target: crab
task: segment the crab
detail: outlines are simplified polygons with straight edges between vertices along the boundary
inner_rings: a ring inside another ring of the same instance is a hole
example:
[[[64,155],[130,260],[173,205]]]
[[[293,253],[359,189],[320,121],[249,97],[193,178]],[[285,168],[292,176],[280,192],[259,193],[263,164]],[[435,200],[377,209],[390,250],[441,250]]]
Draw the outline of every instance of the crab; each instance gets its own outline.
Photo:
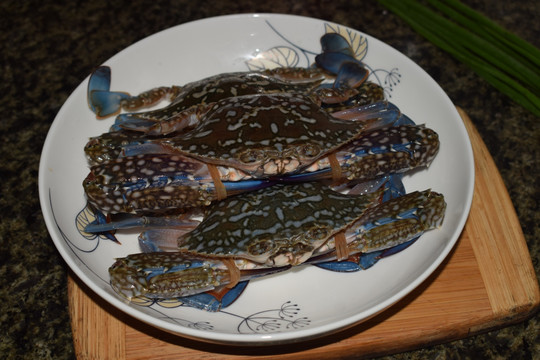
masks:
[[[336,116],[349,117],[350,113],[341,112],[335,116],[329,115],[306,96],[287,93],[277,93],[232,97],[219,101],[207,111],[193,130],[171,138],[149,141],[142,145],[125,147],[124,152],[128,156],[150,153],[171,153],[182,154],[211,164],[236,167],[258,178],[295,172],[332,152],[361,135],[366,128],[365,123],[369,121],[378,122],[385,121],[383,112],[360,111],[352,117],[357,121],[340,119]]]
[[[110,268],[111,285],[119,294],[130,300],[141,297],[156,298],[170,298],[192,295],[211,290],[234,287],[238,282],[282,270],[308,262],[315,263],[334,259],[343,260],[356,253],[366,253],[395,247],[417,237],[424,232],[440,226],[444,218],[445,204],[443,196],[429,190],[408,194],[379,204],[381,192],[377,191],[362,195],[353,193],[345,194],[334,191],[319,183],[303,183],[299,184],[281,184],[218,202],[209,208],[202,222],[190,232],[177,228],[147,230],[139,236],[142,243],[152,243],[152,249],[169,249],[169,251],[156,251],[131,255],[117,260]]]
[[[349,81],[340,80],[340,87],[318,87],[325,78],[325,74],[320,68],[283,68],[261,71],[223,73],[190,83],[183,86],[161,87],[153,89],[134,97],[127,93],[109,91],[110,83],[110,68],[103,66],[97,69],[90,78],[88,88],[88,97],[89,105],[99,119],[119,114],[122,109],[132,111],[153,106],[167,99],[170,104],[160,109],[136,113],[132,112],[118,115],[112,129],[116,130],[123,129],[141,132],[151,135],[164,135],[179,132],[196,124],[198,114],[220,100],[243,95],[270,94],[285,92],[306,95],[319,104],[335,105],[350,99],[358,104],[368,98],[381,98],[382,92],[379,87],[372,83],[356,91],[366,80],[369,71],[357,63],[353,66],[345,66],[340,77],[346,77]]]
[[[141,154],[119,158],[93,166],[83,185],[89,202],[99,211],[109,214],[125,213],[138,214],[159,213],[208,206],[214,201],[244,192],[260,189],[276,183],[285,182],[328,181],[336,183],[343,182],[363,182],[378,179],[391,174],[398,174],[430,165],[438,151],[439,143],[437,133],[423,126],[404,124],[381,128],[363,133],[356,139],[340,147],[329,155],[321,157],[300,171],[288,174],[274,174],[268,177],[258,178],[236,167],[223,165],[213,166],[204,161],[180,154],[173,153],[157,154]]]
[[[256,71],[224,73],[212,76],[180,86],[158,87],[134,96],[124,92],[110,91],[111,79],[111,69],[103,65],[94,71],[88,82],[88,105],[99,119],[119,114],[123,109],[129,113],[117,115],[115,125],[111,128],[115,130],[124,129],[133,130],[155,135],[167,135],[193,126],[199,112],[215,102],[231,97],[260,94],[269,94],[284,92],[307,95],[319,104],[326,104],[333,111],[345,101],[351,104],[361,105],[383,99],[384,95],[381,87],[373,83],[366,82],[369,72],[363,64],[354,58],[354,53],[347,41],[339,34],[327,34],[321,37],[322,52],[316,58],[316,65],[308,68],[279,68]],[[171,103],[163,108],[149,111],[133,112],[158,104],[166,99]],[[334,79],[333,85],[318,86],[327,78]]]
[[[129,144],[141,144],[153,139],[171,137],[177,135],[177,132],[171,131],[170,126],[179,126],[174,130],[180,130],[180,124],[175,117],[174,119],[158,121],[157,118],[143,121],[140,119],[149,115],[146,113],[135,114],[123,114],[119,116],[109,132],[91,138],[86,145],[84,150],[91,165],[102,163],[119,157],[122,153],[123,147]],[[356,108],[359,112],[363,109],[369,109],[370,105],[375,103],[382,104],[384,99],[382,88],[376,84],[367,82],[355,90],[359,93],[350,98],[344,103],[326,104],[320,108],[325,111],[345,114],[351,111],[346,109]],[[188,111],[191,125],[187,128],[183,128],[184,131],[197,124],[199,119],[203,116],[203,112],[212,108],[207,104],[199,104]],[[192,112],[195,109],[202,110],[198,113]],[[184,116],[188,113],[184,111]],[[320,89],[321,92],[326,90]],[[127,118],[131,118],[128,122]]]

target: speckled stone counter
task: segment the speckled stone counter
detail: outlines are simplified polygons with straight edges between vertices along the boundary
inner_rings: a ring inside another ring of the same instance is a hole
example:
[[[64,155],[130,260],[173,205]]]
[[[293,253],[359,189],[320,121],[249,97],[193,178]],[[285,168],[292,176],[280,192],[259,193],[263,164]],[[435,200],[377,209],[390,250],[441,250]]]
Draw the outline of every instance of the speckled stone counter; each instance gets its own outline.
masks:
[[[0,142],[0,172],[1,184],[0,211],[0,308],[0,353],[2,358],[55,359],[74,358],[66,289],[67,266],[55,248],[44,224],[38,199],[38,168],[41,150],[48,130],[56,114],[71,92],[96,66],[127,46],[153,33],[188,21],[225,14],[253,12],[277,12],[315,17],[343,24],[370,34],[389,44],[414,60],[436,80],[455,103],[467,111],[485,141],[501,172],[521,222],[537,274],[540,270],[540,215],[538,211],[540,142],[539,119],[496,91],[468,68],[447,55],[415,33],[401,20],[388,12],[375,1],[256,1],[242,0],[213,2],[209,1],[179,1],[175,2],[149,1],[81,2],[40,0],[36,1],[4,1],[0,3],[0,42],[1,46],[0,99],[0,126],[2,138]],[[458,341],[392,356],[397,359],[488,358],[540,359],[540,316],[536,315],[525,322]],[[539,47],[540,29],[538,19],[540,8],[538,1],[466,0],[467,3]]]

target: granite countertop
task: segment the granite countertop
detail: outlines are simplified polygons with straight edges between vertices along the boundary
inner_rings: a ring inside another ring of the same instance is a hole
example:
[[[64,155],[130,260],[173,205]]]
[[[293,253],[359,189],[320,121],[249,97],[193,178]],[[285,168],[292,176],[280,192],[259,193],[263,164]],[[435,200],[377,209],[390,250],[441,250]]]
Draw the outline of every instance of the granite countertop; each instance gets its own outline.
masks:
[[[310,16],[339,23],[365,32],[391,45],[415,61],[435,79],[454,102],[468,112],[494,158],[511,196],[526,238],[537,275],[540,271],[540,216],[538,210],[538,191],[540,138],[539,119],[498,92],[469,69],[423,39],[401,20],[388,12],[375,1],[255,1],[243,0],[166,2],[141,0],[108,2],[104,1],[82,2],[41,0],[37,1],[3,1],[0,5],[1,72],[0,77],[1,148],[0,173],[2,184],[0,203],[0,274],[1,278],[0,353],[5,358],[53,359],[74,358],[74,354],[68,309],[66,283],[68,268],[54,246],[45,226],[39,203],[37,183],[40,155],[47,132],[60,108],[69,95],[94,68],[125,47],[155,32],[190,21],[217,15],[252,12],[275,12]],[[393,356],[398,359],[423,358],[501,358],[528,359],[540,357],[540,318],[538,314],[524,322],[469,338]],[[465,2],[537,46],[540,36],[540,27],[537,18],[540,13],[540,6],[537,1],[466,0]]]

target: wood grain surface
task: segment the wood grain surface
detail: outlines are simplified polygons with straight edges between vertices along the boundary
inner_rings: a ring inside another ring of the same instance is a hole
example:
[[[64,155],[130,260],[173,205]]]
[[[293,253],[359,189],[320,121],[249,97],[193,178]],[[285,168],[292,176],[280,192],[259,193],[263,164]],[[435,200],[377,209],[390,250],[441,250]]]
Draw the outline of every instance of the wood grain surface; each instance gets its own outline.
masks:
[[[486,147],[467,115],[458,108],[467,128],[473,146],[476,173],[474,197],[469,218],[456,246],[446,260],[426,281],[398,303],[370,320],[338,333],[302,343],[264,347],[228,346],[205,343],[180,337],[152,327],[124,314],[101,299],[71,273],[68,279],[69,308],[76,354],[81,359],[248,359],[254,357],[261,359],[300,359],[311,358],[324,359],[368,357],[395,353],[466,337],[470,335],[522,321],[537,311],[540,303],[540,291],[523,234],[514,209],[499,173]]]

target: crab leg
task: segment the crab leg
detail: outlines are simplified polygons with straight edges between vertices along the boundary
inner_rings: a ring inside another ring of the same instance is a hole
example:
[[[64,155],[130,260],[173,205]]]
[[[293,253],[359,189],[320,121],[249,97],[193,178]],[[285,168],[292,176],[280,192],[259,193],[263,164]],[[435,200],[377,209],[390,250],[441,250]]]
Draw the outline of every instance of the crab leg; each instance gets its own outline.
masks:
[[[343,232],[347,243],[347,255],[353,255],[359,253],[370,253],[393,248],[417,238],[427,231],[438,228],[442,225],[446,204],[442,195],[431,190],[417,191],[392,199],[367,210],[365,214]],[[335,250],[335,238],[330,240],[316,252],[308,262],[317,263],[335,260],[344,260],[348,257],[340,258]]]
[[[112,128],[114,130],[129,130],[142,133],[150,136],[159,135],[167,135],[177,133],[185,129],[189,129],[195,126],[200,120],[203,115],[209,108],[213,104],[206,104],[204,105],[196,105],[168,117],[168,118],[156,121],[157,114],[141,113],[134,113],[122,114],[117,117]]]
[[[137,96],[132,96],[125,92],[116,92],[110,91],[111,77],[111,71],[109,67],[105,66],[101,66],[94,71],[91,75],[88,84],[87,94],[89,107],[95,113],[98,118],[106,118],[117,114],[123,110],[132,111],[138,109],[152,106],[166,99],[170,99],[174,97],[178,91],[178,87],[161,87],[152,89],[142,93]]]
[[[109,213],[133,213],[156,212],[201,206],[207,206],[218,197],[215,180],[210,174],[206,164],[194,159],[178,155],[147,155],[141,156],[121,158],[116,160],[93,166],[90,173],[82,183],[89,202],[102,212]],[[228,195],[233,195],[247,191],[251,191],[272,185],[271,181],[253,179],[249,176],[231,168],[219,168],[220,181]]]
[[[193,230],[200,222],[189,218],[185,219],[185,214],[161,216],[128,216],[132,214],[121,214],[124,216],[116,217],[108,222],[101,222],[89,223],[85,228],[85,232],[92,233],[103,233],[118,230],[142,227],[155,228],[162,228],[173,229],[177,235],[183,233]]]
[[[378,178],[385,175],[403,173],[419,167],[429,166],[437,154],[439,147],[438,135],[432,130],[421,125],[401,125],[370,131],[337,151],[335,155],[340,167],[339,171],[342,179],[360,181],[365,181]],[[341,180],[335,178],[334,170],[328,157],[321,159],[299,173],[271,179],[275,181],[286,181],[290,182],[313,181],[328,179]]]
[[[369,104],[362,106],[354,107],[342,110],[332,113],[333,117],[345,120],[349,120],[360,123],[363,123],[367,125],[366,130],[373,130],[375,129],[393,125],[399,123],[403,115],[397,106],[392,103],[385,101],[380,101],[375,103]]]

